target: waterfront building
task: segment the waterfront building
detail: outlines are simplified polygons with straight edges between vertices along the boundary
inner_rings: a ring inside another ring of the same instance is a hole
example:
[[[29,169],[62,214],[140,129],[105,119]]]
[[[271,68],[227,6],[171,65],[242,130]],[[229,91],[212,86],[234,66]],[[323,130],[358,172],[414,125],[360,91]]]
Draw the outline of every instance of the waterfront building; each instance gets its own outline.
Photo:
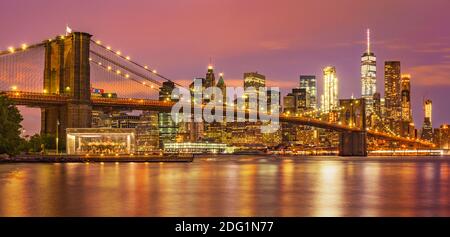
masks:
[[[362,88],[361,92],[362,96],[366,101],[366,115],[369,116],[374,112],[373,97],[376,92],[376,78],[377,74],[376,65],[376,58],[375,54],[371,51],[370,36],[370,31],[368,28],[367,33],[367,49],[364,53],[361,58],[361,84]]]
[[[229,147],[225,144],[217,143],[199,143],[201,142],[193,143],[188,142],[186,143],[168,143],[164,144],[164,152],[170,154],[172,153],[177,154],[181,154],[185,153],[190,154],[229,154],[234,153],[234,149],[233,147]]]
[[[401,100],[401,66],[399,61],[385,61],[385,101],[386,117],[386,121],[388,125],[390,130],[396,134],[400,134],[400,124],[402,111]]]
[[[321,103],[323,113],[328,113],[332,111],[337,110],[339,106],[338,95],[338,79],[336,73],[336,68],[333,66],[329,66],[324,68],[323,72],[324,80],[324,86],[322,98],[322,105]]]
[[[111,118],[111,128],[136,128],[140,122],[140,116],[138,115],[130,115],[126,113],[122,112],[120,113],[114,113]]]
[[[110,155],[131,154],[135,153],[135,129],[113,128],[67,128],[67,132],[66,147],[68,155]]]
[[[424,120],[422,129],[421,138],[427,140],[431,141],[433,137],[432,115],[432,101],[428,99],[424,101],[424,106],[423,104],[424,112]]]
[[[317,93],[317,89],[316,76],[314,75],[300,75],[300,89],[305,89],[308,94],[309,98],[309,100],[306,106],[308,108],[312,110],[316,110],[318,108]]]

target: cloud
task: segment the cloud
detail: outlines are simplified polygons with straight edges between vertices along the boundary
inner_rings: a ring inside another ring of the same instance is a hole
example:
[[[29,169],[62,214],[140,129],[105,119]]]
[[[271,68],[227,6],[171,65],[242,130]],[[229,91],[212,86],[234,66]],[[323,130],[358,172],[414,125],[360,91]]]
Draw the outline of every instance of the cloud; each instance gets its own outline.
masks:
[[[413,67],[408,70],[412,74],[414,82],[419,85],[428,86],[450,86],[450,62],[445,62],[440,64],[428,65],[421,65]]]

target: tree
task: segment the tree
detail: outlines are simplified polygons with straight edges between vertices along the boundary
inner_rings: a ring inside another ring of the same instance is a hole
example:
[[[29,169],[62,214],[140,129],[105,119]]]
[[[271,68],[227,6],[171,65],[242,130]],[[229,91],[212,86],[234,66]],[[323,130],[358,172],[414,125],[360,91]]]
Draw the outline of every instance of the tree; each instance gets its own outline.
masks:
[[[20,136],[22,127],[21,123],[23,119],[19,111],[15,105],[7,98],[3,95],[0,94],[0,154],[16,155],[21,150],[19,150],[23,141],[23,140]]]
[[[40,152],[47,149],[56,149],[55,136],[49,134],[45,134],[39,135],[41,134],[36,134],[32,136],[31,136],[28,142],[27,143],[27,151],[34,152]]]

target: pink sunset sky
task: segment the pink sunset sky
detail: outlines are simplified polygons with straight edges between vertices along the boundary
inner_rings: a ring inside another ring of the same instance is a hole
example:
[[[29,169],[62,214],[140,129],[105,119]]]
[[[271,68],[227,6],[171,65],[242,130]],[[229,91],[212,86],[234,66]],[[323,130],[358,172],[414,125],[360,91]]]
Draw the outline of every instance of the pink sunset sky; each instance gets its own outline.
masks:
[[[5,49],[9,46],[37,42],[63,33],[67,24],[75,30],[91,33],[94,37],[131,56],[136,61],[151,65],[164,75],[183,84],[187,84],[195,77],[204,76],[210,57],[217,72],[225,72],[225,82],[229,85],[242,85],[243,72],[257,71],[267,76],[269,86],[280,86],[285,95],[290,88],[297,87],[300,74],[315,74],[318,78],[320,95],[322,86],[322,68],[328,65],[336,66],[339,79],[340,97],[360,96],[360,57],[365,49],[365,30],[370,27],[373,38],[373,50],[378,58],[378,90],[384,93],[383,61],[398,60],[402,62],[402,73],[411,73],[413,113],[416,125],[421,126],[423,121],[422,100],[428,98],[434,101],[434,127],[450,122],[450,110],[448,103],[450,96],[450,1],[446,0],[370,0],[272,0],[167,0],[163,1],[139,0],[122,1],[114,0],[81,0],[77,1],[55,0],[30,1],[26,0],[1,0],[0,5],[0,48]],[[29,134],[39,131],[40,117],[38,110],[26,110],[24,125]]]

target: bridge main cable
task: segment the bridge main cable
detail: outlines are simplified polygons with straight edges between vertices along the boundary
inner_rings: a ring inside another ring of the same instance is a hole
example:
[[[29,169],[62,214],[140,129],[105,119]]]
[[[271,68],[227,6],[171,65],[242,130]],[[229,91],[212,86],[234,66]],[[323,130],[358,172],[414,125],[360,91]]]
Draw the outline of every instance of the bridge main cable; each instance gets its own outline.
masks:
[[[100,58],[116,66],[117,67],[121,68],[140,77],[157,85],[159,86],[163,85],[160,82],[150,77],[148,77],[127,67],[116,62],[92,50],[89,52]],[[97,62],[96,62],[97,64],[99,63]]]
[[[145,86],[157,91],[159,91],[159,88],[157,87],[152,86],[154,85],[149,85],[144,82],[144,83],[134,78],[129,76],[129,75],[118,74],[113,72],[105,66],[100,62],[96,61],[92,59],[90,61],[95,65],[99,67],[108,72],[110,72],[119,76],[126,79],[131,80]],[[158,83],[157,85],[159,85]]]
[[[45,45],[47,43],[45,42],[41,42],[43,43],[39,43],[30,45],[23,44],[20,48],[15,48],[11,47],[7,50],[4,50],[0,51],[0,56],[3,56],[17,53],[24,52],[30,49],[37,48]]]
[[[137,66],[145,70],[146,71],[151,73],[167,81],[171,81],[172,82],[176,85],[181,87],[183,86],[179,84],[175,82],[174,82],[170,79],[156,72],[151,70],[147,67],[140,64],[122,55],[120,55],[116,53],[102,44],[98,42],[91,39],[91,42],[98,46],[102,48],[106,51],[113,53],[117,56],[131,63],[132,64]],[[92,50],[91,51],[92,53]]]

